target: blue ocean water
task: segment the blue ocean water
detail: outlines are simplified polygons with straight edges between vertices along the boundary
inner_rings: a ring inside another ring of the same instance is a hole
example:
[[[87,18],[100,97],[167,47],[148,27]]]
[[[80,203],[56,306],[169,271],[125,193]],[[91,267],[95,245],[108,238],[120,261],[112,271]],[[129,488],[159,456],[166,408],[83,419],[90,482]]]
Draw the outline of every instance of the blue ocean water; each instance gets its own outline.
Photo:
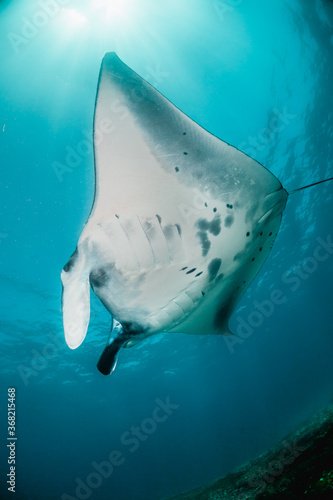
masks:
[[[83,499],[159,500],[207,483],[264,452],[332,399],[333,264],[332,235],[333,186],[330,182],[291,195],[284,213],[281,228],[269,258],[235,311],[229,327],[237,334],[232,338],[175,334],[157,336],[121,353],[117,368],[110,377],[103,377],[95,368],[110,329],[110,315],[93,295],[90,326],[85,342],[74,352],[67,347],[62,331],[60,271],[74,250],[92,204],[94,192],[94,162],[90,140],[99,69],[104,52],[115,51],[122,60],[204,128],[258,160],[277,176],[288,191],[332,176],[333,102],[333,3],[328,0],[269,0],[207,0],[72,1],[6,1],[0,3],[1,102],[0,127],[1,172],[0,235],[1,269],[1,421],[1,498],[12,498],[8,489],[7,406],[8,386],[16,389],[16,499]],[[58,164],[67,166],[60,174]],[[277,292],[281,300],[273,305]]]

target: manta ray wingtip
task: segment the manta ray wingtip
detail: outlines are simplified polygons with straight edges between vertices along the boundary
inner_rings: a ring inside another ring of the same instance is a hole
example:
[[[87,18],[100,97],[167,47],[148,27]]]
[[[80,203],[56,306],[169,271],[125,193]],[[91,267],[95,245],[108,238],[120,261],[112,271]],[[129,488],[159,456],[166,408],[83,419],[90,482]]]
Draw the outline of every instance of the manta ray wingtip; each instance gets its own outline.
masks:
[[[114,62],[118,61],[117,62],[121,61],[116,52],[112,51],[108,52],[107,51],[104,55],[103,60],[102,62],[104,63],[109,62],[107,63]]]

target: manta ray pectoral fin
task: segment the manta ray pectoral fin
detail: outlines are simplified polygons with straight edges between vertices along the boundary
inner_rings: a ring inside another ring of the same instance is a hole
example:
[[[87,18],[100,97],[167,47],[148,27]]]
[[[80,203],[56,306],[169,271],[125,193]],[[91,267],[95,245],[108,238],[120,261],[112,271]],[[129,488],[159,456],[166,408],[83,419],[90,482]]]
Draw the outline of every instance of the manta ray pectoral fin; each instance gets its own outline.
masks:
[[[90,316],[90,287],[89,276],[84,272],[85,260],[76,250],[66,265],[65,265],[61,274],[61,278],[63,287],[62,298],[63,323],[66,342],[71,349],[76,349],[83,341],[86,335]]]

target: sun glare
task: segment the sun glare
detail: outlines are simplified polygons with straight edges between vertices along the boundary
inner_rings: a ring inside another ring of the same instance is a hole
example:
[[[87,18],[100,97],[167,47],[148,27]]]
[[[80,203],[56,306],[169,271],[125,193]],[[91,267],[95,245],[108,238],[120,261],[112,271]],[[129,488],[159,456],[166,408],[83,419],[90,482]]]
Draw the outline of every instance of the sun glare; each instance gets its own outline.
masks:
[[[62,11],[64,15],[68,21],[71,25],[72,26],[78,27],[83,25],[87,22],[87,18],[82,14],[74,9],[69,9],[63,8]]]
[[[110,19],[114,20],[122,18],[123,19],[125,18],[129,8],[130,0],[95,0],[94,5],[93,3],[95,9],[100,11],[100,13],[110,20]]]

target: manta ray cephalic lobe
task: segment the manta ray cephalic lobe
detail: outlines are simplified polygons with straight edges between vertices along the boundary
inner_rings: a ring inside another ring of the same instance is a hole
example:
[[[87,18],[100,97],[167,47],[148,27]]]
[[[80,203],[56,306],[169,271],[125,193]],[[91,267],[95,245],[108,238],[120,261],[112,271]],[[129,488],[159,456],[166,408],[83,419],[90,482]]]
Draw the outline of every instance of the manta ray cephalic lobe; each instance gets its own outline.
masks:
[[[67,343],[73,350],[82,343],[87,331],[90,313],[90,286],[113,317],[111,333],[98,365],[100,371],[106,375],[114,369],[117,353],[121,347],[128,347],[150,335],[161,332],[177,332],[197,334],[229,334],[228,321],[242,295],[262,266],[270,251],[280,225],[281,217],[288,195],[274,175],[253,159],[209,133],[183,113],[127,66],[113,53],[106,53],[101,67],[94,118],[95,194],[93,206],[74,253],[62,271],[63,294],[62,299],[64,331]],[[100,134],[108,128],[108,133]]]

